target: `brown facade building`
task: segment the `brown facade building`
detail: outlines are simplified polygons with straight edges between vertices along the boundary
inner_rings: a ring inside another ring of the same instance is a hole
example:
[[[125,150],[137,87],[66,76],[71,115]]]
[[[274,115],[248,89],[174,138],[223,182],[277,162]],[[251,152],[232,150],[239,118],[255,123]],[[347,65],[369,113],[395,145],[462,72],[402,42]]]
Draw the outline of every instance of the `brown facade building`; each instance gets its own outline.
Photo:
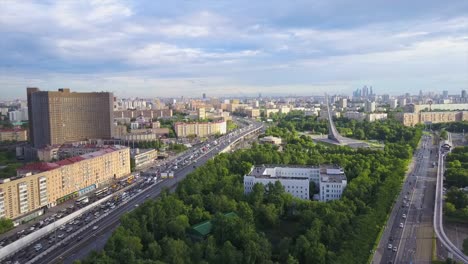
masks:
[[[70,92],[70,89],[60,89],[57,91],[41,91],[37,88],[27,88],[27,93],[31,142],[35,148],[41,148],[47,146],[69,142],[91,139],[108,139],[112,138],[113,132],[113,93],[101,92],[84,93]]]
[[[0,180],[0,217],[5,217],[11,219],[16,219],[31,216],[38,212],[45,207],[51,207],[67,200],[81,196],[95,189],[112,183],[121,178],[130,174],[130,152],[128,147],[114,146],[93,152],[52,163],[46,162],[30,164],[18,170],[17,176]]]

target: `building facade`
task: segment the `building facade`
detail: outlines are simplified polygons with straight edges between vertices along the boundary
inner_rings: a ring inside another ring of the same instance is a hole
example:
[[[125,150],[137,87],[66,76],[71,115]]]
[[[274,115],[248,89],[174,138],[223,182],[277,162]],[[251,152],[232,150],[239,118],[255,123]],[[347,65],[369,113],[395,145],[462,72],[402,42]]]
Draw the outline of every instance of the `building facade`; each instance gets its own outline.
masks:
[[[397,113],[396,118],[406,126],[413,126],[419,124],[445,123],[449,122],[453,122],[468,121],[468,111],[439,111],[437,112],[428,112],[406,113]]]
[[[28,137],[27,130],[21,129],[0,129],[0,141],[27,141],[28,139]]]
[[[112,138],[113,132],[113,97],[112,93],[103,92],[95,93],[84,93],[70,92],[70,89],[60,89],[57,91],[41,91],[37,88],[27,88],[29,119],[32,145],[36,148],[41,148],[45,146],[89,139],[108,139]]]
[[[131,151],[131,156],[135,161],[135,167],[139,167],[143,165],[147,164],[154,160],[158,158],[158,152],[154,149],[144,149],[144,150],[136,148]]]
[[[172,109],[162,109],[158,110],[128,110],[114,111],[113,114],[114,118],[135,118],[140,117],[140,116],[145,118],[152,119],[164,117],[172,117],[173,113]]]
[[[258,183],[265,185],[278,181],[284,186],[285,191],[298,198],[303,199],[310,199],[310,192],[309,188],[311,180],[319,188],[319,195],[318,197],[320,201],[327,201],[339,199],[341,198],[343,191],[347,185],[347,180],[344,172],[342,168],[334,166],[322,166],[318,167],[298,166],[290,167],[268,166],[256,166],[258,167],[253,167],[249,174],[244,176],[244,193],[248,194],[252,191],[255,184]]]
[[[215,122],[203,122],[183,123],[181,122],[175,123],[174,128],[177,137],[186,137],[190,135],[195,135],[198,137],[206,137],[211,135],[220,134],[226,134],[227,130],[227,126],[226,121],[219,121]]]
[[[70,199],[78,197],[103,185],[109,184],[120,178],[130,174],[130,155],[129,148],[118,146],[114,146],[105,149],[52,163],[42,162],[27,165],[17,171],[17,176],[0,180],[0,217],[4,217],[12,219],[22,218],[46,207],[51,207]]]

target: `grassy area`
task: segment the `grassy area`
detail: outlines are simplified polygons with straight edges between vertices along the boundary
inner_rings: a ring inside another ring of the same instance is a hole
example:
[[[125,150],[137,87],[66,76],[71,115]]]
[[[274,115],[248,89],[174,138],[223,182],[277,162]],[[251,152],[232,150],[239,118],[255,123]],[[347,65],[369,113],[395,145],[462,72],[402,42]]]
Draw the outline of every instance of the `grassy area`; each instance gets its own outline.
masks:
[[[6,151],[2,150],[1,152],[0,150],[0,167],[5,167],[1,169],[0,170],[0,178],[6,178],[11,177],[16,175],[16,170],[23,165],[23,164],[17,161],[16,159],[15,152],[11,151]]]
[[[432,262],[437,261],[437,241],[435,236],[433,233],[432,240]]]
[[[227,130],[228,132],[233,130],[237,128],[238,127],[236,123],[235,124],[232,120],[228,120],[226,126],[227,124]]]

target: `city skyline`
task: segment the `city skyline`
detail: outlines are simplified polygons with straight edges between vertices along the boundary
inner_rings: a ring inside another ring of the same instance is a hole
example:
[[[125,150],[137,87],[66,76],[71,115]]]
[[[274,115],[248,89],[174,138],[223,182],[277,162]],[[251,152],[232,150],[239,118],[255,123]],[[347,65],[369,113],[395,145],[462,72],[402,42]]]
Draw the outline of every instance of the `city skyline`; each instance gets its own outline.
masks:
[[[300,95],[320,95],[327,92],[350,94],[365,85],[373,85],[375,93],[396,95],[406,92],[417,94],[419,90],[439,92],[446,90],[452,95],[468,88],[468,63],[466,59],[468,40],[468,2],[455,0],[449,5],[436,1],[415,1],[409,4],[402,1],[377,4],[371,1],[342,3],[323,1],[312,3],[300,1],[293,5],[283,2],[236,3],[203,1],[195,4],[189,2],[109,1],[52,2],[18,2],[8,1],[0,3],[0,29],[4,44],[0,54],[2,58],[0,65],[2,99],[25,98],[24,87],[39,87],[46,90],[70,88],[77,92],[104,91],[112,92],[119,97],[200,97],[204,92],[209,96],[249,96],[257,94]]]

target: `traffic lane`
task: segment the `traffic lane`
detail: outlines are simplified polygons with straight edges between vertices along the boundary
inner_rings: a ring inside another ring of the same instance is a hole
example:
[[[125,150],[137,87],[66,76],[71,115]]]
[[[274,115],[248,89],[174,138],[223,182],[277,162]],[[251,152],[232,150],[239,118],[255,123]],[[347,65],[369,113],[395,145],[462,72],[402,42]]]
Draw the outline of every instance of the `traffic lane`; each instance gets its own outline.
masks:
[[[37,263],[51,263],[61,257],[68,259],[73,253],[76,259],[77,255],[82,255],[86,256],[93,249],[84,247],[85,250],[80,250],[75,253],[76,249],[83,245],[87,245],[89,241],[94,240],[95,236],[105,237],[109,237],[112,233],[114,229],[118,224],[118,221],[122,214],[132,211],[135,207],[135,204],[139,204],[145,200],[144,194],[147,192],[142,192],[140,195],[113,211],[107,216],[103,218],[100,222],[96,224],[99,228],[94,231],[92,226],[82,231],[78,236],[81,237],[80,241],[75,242],[73,246],[66,248],[68,245],[61,246],[56,250],[38,261]],[[157,184],[157,188],[151,188],[150,191],[155,192],[160,192],[165,187],[167,187],[166,183],[163,181],[161,185]],[[102,239],[101,242],[96,241],[94,242],[96,247],[100,247],[104,245],[107,240]],[[59,251],[60,248],[64,248],[65,251]]]
[[[407,251],[408,247],[415,247],[416,241],[411,237],[407,237],[414,235],[414,225],[407,226],[407,222],[403,222],[404,227],[402,231],[396,231],[400,236],[399,245],[397,249],[397,254],[395,254],[393,258],[388,256],[387,255],[387,259],[391,259],[393,261],[397,263],[401,262],[400,257],[403,252]],[[414,175],[410,177],[414,178],[418,175],[425,175],[427,166],[427,160],[430,156],[426,155],[429,151],[424,147],[427,147],[423,145],[424,148],[418,154],[419,158],[418,159],[418,163],[416,167],[416,172],[411,175]],[[408,189],[411,194],[410,199],[411,197],[410,203],[411,202],[406,214],[407,218],[410,214],[410,210],[413,209],[413,202],[415,187],[414,187],[417,183],[416,179],[415,183],[408,186],[406,183],[404,191],[399,195],[405,194],[403,195],[408,195]],[[406,230],[410,230],[406,232],[406,233],[410,232],[410,235],[404,236]],[[402,211],[401,213],[403,215],[404,207],[398,211]],[[398,221],[394,221],[396,222],[394,226],[396,226]]]
[[[387,249],[382,256],[381,263],[395,262],[396,256],[399,251],[401,247],[403,236],[402,228],[400,227],[400,223],[403,223],[403,227],[406,225],[400,220],[403,219],[402,215],[407,212],[407,208],[404,204],[404,198],[408,191],[412,188],[410,183],[415,179],[415,174],[414,170],[407,178],[397,199],[396,205],[398,205],[398,209],[392,225],[391,226],[390,235],[389,239],[387,243]],[[416,161],[414,168],[417,168],[420,161]],[[392,248],[392,249],[388,249],[388,244],[392,244]],[[397,252],[394,252],[393,249],[396,245],[397,247]]]
[[[188,166],[177,172],[176,177],[163,181],[154,188],[151,188],[149,191],[141,193],[140,195],[130,202],[124,207],[121,210],[128,212],[134,209],[135,205],[143,202],[150,197],[155,197],[159,195],[161,191],[165,188],[171,188],[174,184],[183,179],[187,175],[193,171],[193,167],[191,168]],[[85,250],[80,250],[77,252],[72,251],[74,255],[73,254],[73,259],[76,259],[80,256],[87,256],[89,252],[92,248],[82,248]],[[104,233],[100,232],[96,234],[102,237],[110,237],[114,229],[107,228],[100,231],[108,231]],[[90,240],[95,233],[88,230],[88,232],[83,232],[81,236],[89,238],[84,240],[83,238],[84,242]],[[101,242],[93,242],[95,248],[102,248],[108,240],[102,239]],[[44,260],[40,263],[48,263],[52,260],[57,258],[59,256],[55,256]],[[205,157],[196,163],[197,165],[201,165],[210,157]],[[114,222],[115,226],[118,226],[118,222],[113,218],[105,222]],[[122,212],[114,212],[119,219],[122,213]],[[81,246],[81,243],[75,246],[77,247]],[[106,226],[106,223],[103,223],[103,226]],[[70,256],[66,258],[66,259],[70,259]]]
[[[133,210],[136,203],[140,203],[145,201],[149,197],[154,197],[158,195],[163,188],[173,187],[178,182],[185,178],[187,174],[193,171],[193,166],[186,166],[180,170],[175,173],[176,177],[164,181],[156,185],[156,188],[151,188],[130,201],[125,205],[119,208],[124,208],[129,211]],[[218,152],[219,148],[214,148],[208,152],[200,159],[194,163],[198,166],[204,164],[208,159],[214,157]],[[115,211],[111,211],[117,216],[117,220],[114,219],[114,217],[108,218],[108,222],[118,225],[118,220],[121,214]],[[51,256],[57,254],[49,254],[46,260],[40,263],[49,263],[59,256]],[[81,236],[84,237],[90,238],[90,233],[83,233],[87,231],[84,230]],[[90,252],[87,250],[79,250],[84,254],[82,255],[86,255]],[[77,247],[83,243],[78,243],[74,245]],[[113,234],[109,231],[103,234]],[[86,238],[81,241],[86,241]],[[73,250],[67,250],[68,252]],[[107,217],[103,219],[106,220]],[[75,247],[73,247],[74,252]],[[227,146],[227,142],[225,146]],[[76,254],[76,256],[80,254]],[[102,243],[105,244],[105,242]]]

